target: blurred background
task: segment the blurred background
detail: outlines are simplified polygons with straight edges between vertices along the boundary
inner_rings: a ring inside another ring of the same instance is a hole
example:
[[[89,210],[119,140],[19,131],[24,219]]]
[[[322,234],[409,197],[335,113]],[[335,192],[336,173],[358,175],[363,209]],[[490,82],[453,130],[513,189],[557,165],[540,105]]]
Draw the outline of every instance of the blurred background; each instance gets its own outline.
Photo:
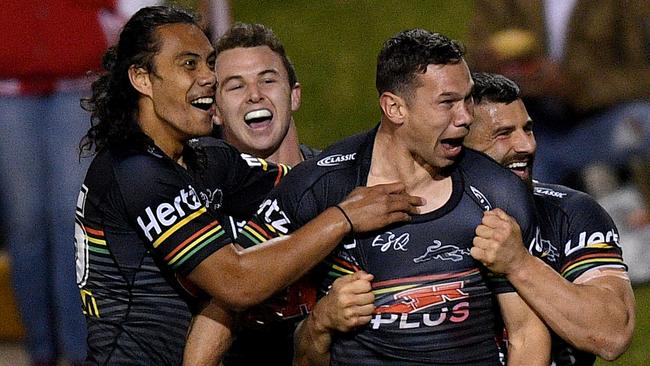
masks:
[[[589,1],[577,1],[564,19],[548,25],[532,16],[541,9],[541,1],[519,1],[423,0],[339,0],[319,1],[197,0],[167,2],[193,9],[203,15],[215,34],[221,31],[217,25],[231,20],[268,25],[277,34],[294,64],[302,87],[302,106],[295,116],[301,142],[321,148],[341,138],[373,127],[380,119],[374,80],[376,56],[384,40],[407,28],[420,27],[443,33],[466,44],[468,61],[474,70],[501,72],[514,79],[522,86],[540,145],[536,175],[539,180],[566,184],[594,195],[613,217],[620,231],[624,257],[629,265],[637,302],[637,325],[632,346],[614,365],[650,365],[650,285],[650,218],[647,204],[650,197],[650,174],[647,151],[650,120],[650,68],[650,14],[647,2]],[[12,265],[8,254],[7,235],[3,235],[0,248],[0,365],[29,365],[29,360],[24,345],[25,330],[16,309],[10,269]],[[2,233],[10,232],[9,221],[3,220]],[[9,77],[1,68],[0,81]],[[2,145],[10,142],[2,135]],[[72,239],[68,253],[73,254]],[[598,360],[598,365],[611,364]]]

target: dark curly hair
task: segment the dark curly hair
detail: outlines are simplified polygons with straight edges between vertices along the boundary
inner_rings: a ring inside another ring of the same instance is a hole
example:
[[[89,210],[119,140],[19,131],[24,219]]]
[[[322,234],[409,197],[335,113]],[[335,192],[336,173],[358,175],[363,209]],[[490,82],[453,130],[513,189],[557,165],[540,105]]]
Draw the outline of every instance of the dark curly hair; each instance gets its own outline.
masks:
[[[520,89],[516,83],[502,75],[489,73],[476,72],[471,74],[475,84],[472,93],[473,98],[475,103],[478,104],[483,100],[495,103],[503,103],[508,104],[516,100],[521,98],[521,94]]]
[[[418,85],[414,84],[417,73],[424,74],[429,64],[455,64],[462,61],[464,53],[464,48],[460,43],[441,34],[418,28],[400,32],[385,42],[377,60],[376,83],[377,90],[380,96],[383,92],[391,92],[402,96],[408,100]]]
[[[222,52],[231,49],[240,47],[247,48],[262,46],[268,46],[274,52],[280,56],[288,75],[290,87],[293,87],[298,81],[296,72],[294,66],[287,56],[283,45],[270,28],[260,24],[236,23],[221,37],[217,41],[215,45],[215,49],[217,56]]]
[[[104,146],[121,144],[134,141],[140,141],[146,139],[136,120],[139,95],[130,82],[128,75],[128,71],[131,66],[144,68],[150,71],[154,71],[153,58],[159,52],[161,44],[156,32],[157,28],[164,25],[181,23],[186,24],[198,25],[197,20],[192,14],[177,8],[165,6],[144,7],[132,16],[122,29],[118,43],[107,50],[102,59],[102,65],[105,71],[92,85],[92,96],[81,100],[81,107],[91,113],[91,127],[80,143],[80,155],[95,154]]]

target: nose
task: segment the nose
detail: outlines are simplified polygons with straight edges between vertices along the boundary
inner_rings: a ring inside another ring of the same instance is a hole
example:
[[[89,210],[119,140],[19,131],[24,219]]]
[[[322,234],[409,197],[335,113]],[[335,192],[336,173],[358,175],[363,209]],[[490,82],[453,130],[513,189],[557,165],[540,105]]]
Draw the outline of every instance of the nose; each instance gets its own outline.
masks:
[[[473,112],[474,107],[472,98],[470,98],[460,103],[459,102],[459,106],[454,123],[455,126],[460,127],[464,127],[469,128],[472,122],[474,117]]]
[[[199,85],[204,86],[208,86],[215,87],[216,85],[216,75],[214,71],[211,67],[206,66],[201,68],[200,74],[198,80]]]
[[[536,149],[536,141],[532,132],[521,130],[516,130],[514,138],[514,143],[513,145],[516,152],[521,153],[534,153]]]
[[[260,101],[263,97],[257,84],[255,83],[250,83],[247,87],[248,97],[248,101],[252,103],[256,103]]]

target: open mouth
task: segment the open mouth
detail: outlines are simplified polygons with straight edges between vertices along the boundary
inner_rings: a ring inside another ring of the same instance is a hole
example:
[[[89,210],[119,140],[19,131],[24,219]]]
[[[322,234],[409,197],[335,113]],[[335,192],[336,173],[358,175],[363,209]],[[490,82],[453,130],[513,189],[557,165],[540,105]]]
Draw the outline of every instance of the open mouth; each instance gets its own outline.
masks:
[[[449,138],[443,139],[440,141],[443,146],[444,147],[448,149],[453,149],[462,147],[462,145],[464,140],[463,136],[459,138]]]
[[[260,126],[260,124],[270,123],[273,117],[273,113],[268,109],[264,108],[265,109],[260,109],[251,111],[245,114],[244,119],[246,124],[252,127]]]
[[[201,97],[189,102],[192,106],[200,109],[206,111],[210,110],[214,103],[214,97]]]
[[[507,164],[506,167],[507,168],[517,174],[520,175],[527,173],[529,165],[529,163],[526,159],[526,161],[522,161],[514,162]]]

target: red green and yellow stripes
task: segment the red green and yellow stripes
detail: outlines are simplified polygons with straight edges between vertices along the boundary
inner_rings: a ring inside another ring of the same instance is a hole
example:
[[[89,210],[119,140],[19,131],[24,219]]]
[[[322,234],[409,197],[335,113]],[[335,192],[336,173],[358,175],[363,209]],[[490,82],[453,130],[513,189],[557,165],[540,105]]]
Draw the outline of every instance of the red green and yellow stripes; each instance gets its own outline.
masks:
[[[249,221],[240,232],[240,235],[243,235],[256,245],[260,244],[270,239],[281,236],[283,235],[279,233],[270,225],[266,224],[259,224],[255,222]]]
[[[336,257],[330,256],[323,261],[325,266],[328,268],[327,276],[335,279],[336,278],[359,271],[361,268],[351,263]]]
[[[156,248],[170,236],[194,219],[199,216],[203,214],[207,211],[207,207],[203,207],[189,215],[181,220],[170,228],[153,242],[153,248]]]
[[[215,220],[198,231],[177,246],[163,258],[172,269],[176,269],[184,263],[188,259],[207,245],[222,236],[225,232],[219,222]]]
[[[423,285],[423,283],[434,281],[438,281],[466,277],[479,274],[481,270],[477,269],[472,269],[464,272],[447,273],[432,275],[409,277],[376,282],[372,284],[374,290],[372,291],[376,296],[388,293],[398,292]]]
[[[623,267],[627,267],[619,253],[593,253],[593,252],[574,259],[564,265],[560,272],[564,278],[569,278],[573,275],[595,267],[607,265],[614,265]]]
[[[104,232],[102,230],[90,228],[91,227],[84,226],[83,228],[85,232],[85,238],[88,244],[88,249],[89,251],[97,254],[108,255],[110,254],[106,243],[105,236]]]

